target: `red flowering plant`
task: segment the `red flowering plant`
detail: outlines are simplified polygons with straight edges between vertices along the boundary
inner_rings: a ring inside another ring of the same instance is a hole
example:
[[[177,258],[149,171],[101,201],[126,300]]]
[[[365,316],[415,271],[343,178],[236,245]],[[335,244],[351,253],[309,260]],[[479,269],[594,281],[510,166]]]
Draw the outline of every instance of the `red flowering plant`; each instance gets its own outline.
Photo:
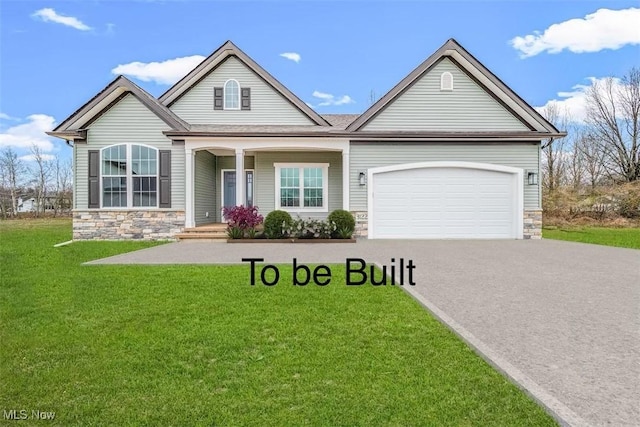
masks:
[[[227,232],[230,238],[235,239],[243,238],[245,234],[250,238],[254,238],[256,233],[256,227],[262,223],[264,218],[260,215],[256,206],[241,206],[224,207],[222,211],[224,219],[228,222]]]

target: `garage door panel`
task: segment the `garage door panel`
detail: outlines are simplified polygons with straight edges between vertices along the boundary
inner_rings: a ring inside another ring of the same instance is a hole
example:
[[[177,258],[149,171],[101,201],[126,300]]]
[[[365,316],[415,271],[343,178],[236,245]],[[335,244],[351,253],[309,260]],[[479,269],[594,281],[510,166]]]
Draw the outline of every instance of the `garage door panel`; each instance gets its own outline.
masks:
[[[517,182],[514,178],[514,174],[474,168],[449,167],[445,168],[428,167],[385,172],[373,175],[372,223],[375,237],[412,238],[516,238],[515,223]]]

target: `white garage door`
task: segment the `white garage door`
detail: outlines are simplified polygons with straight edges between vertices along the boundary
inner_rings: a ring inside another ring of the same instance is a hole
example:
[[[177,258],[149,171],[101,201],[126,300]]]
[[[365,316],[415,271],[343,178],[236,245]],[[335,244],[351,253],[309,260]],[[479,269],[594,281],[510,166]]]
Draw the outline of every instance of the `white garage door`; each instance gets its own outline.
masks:
[[[491,239],[522,238],[522,169],[483,164],[459,162],[433,162],[378,168],[369,171],[369,237],[374,238]]]

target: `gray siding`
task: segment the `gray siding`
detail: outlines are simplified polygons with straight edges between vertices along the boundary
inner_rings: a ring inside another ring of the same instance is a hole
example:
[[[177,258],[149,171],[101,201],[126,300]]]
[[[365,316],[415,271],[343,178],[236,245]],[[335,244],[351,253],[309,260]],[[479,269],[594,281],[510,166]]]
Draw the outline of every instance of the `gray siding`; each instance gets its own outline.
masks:
[[[215,188],[215,195],[216,205],[221,207],[217,209],[216,216],[216,222],[222,222],[222,217],[221,209],[222,203],[222,195],[221,191],[222,185],[222,170],[235,170],[235,156],[217,156],[216,159],[215,179],[217,184]],[[254,156],[245,156],[244,161],[244,169],[254,169]]]
[[[125,143],[135,143],[148,145],[160,149],[171,149],[171,173],[172,209],[184,209],[184,179],[185,173],[184,146],[173,146],[171,141],[161,133],[171,128],[140,102],[130,93],[113,106],[89,126],[87,144],[76,144],[74,148],[76,160],[76,168],[74,172],[75,186],[75,203],[77,209],[88,209],[88,150],[100,149],[111,145]]]
[[[213,71],[189,90],[170,107],[179,117],[192,124],[235,124],[300,125],[315,125],[312,121],[254,73],[234,57],[230,57]],[[213,105],[214,87],[223,87],[228,78],[237,80],[241,87],[251,87],[251,110],[214,110]]]
[[[196,225],[199,225],[216,222],[216,209],[217,203],[215,197],[216,192],[215,173],[215,156],[207,151],[197,151],[195,157],[194,162],[195,166],[194,175],[195,210],[194,213]],[[205,216],[208,211],[209,217]]]
[[[329,163],[328,176],[329,185],[328,192],[328,212],[338,209],[342,209],[342,155],[338,152],[258,152],[255,157],[256,171],[255,184],[256,204],[261,214],[265,216],[275,209],[275,172],[274,163]],[[313,217],[324,218],[329,213],[299,213],[300,217],[305,218]],[[294,213],[291,215],[295,218],[298,214]]]
[[[527,130],[528,128],[448,59],[444,59],[424,75],[411,87],[369,122],[363,129],[368,131],[379,130],[427,130],[450,131],[472,131]],[[448,70],[453,76],[454,91],[440,91],[440,75]]]
[[[350,211],[367,211],[367,186],[359,186],[358,181],[358,171],[365,171],[370,168],[400,164],[431,161],[462,161],[495,164],[520,168],[527,170],[538,171],[539,159],[539,144],[511,144],[501,143],[492,145],[480,144],[418,144],[410,145],[374,143],[364,145],[356,144],[351,146],[350,157]],[[539,187],[526,184],[526,173],[524,179],[524,209],[539,209]]]

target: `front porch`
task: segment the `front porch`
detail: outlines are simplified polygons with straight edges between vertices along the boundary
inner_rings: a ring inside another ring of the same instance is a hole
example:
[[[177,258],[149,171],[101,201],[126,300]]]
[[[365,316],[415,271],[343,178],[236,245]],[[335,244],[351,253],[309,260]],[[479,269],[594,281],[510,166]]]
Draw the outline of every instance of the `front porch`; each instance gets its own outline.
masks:
[[[226,227],[222,214],[223,207],[236,205],[257,206],[263,216],[276,209],[288,210],[292,216],[311,217],[325,217],[334,209],[349,209],[349,141],[323,140],[291,140],[282,142],[259,140],[226,142],[202,139],[185,141],[185,230],[199,229],[198,234],[203,234],[201,226],[212,226],[219,228]],[[296,172],[295,176],[286,178],[287,170]],[[181,234],[193,234],[196,230]]]

